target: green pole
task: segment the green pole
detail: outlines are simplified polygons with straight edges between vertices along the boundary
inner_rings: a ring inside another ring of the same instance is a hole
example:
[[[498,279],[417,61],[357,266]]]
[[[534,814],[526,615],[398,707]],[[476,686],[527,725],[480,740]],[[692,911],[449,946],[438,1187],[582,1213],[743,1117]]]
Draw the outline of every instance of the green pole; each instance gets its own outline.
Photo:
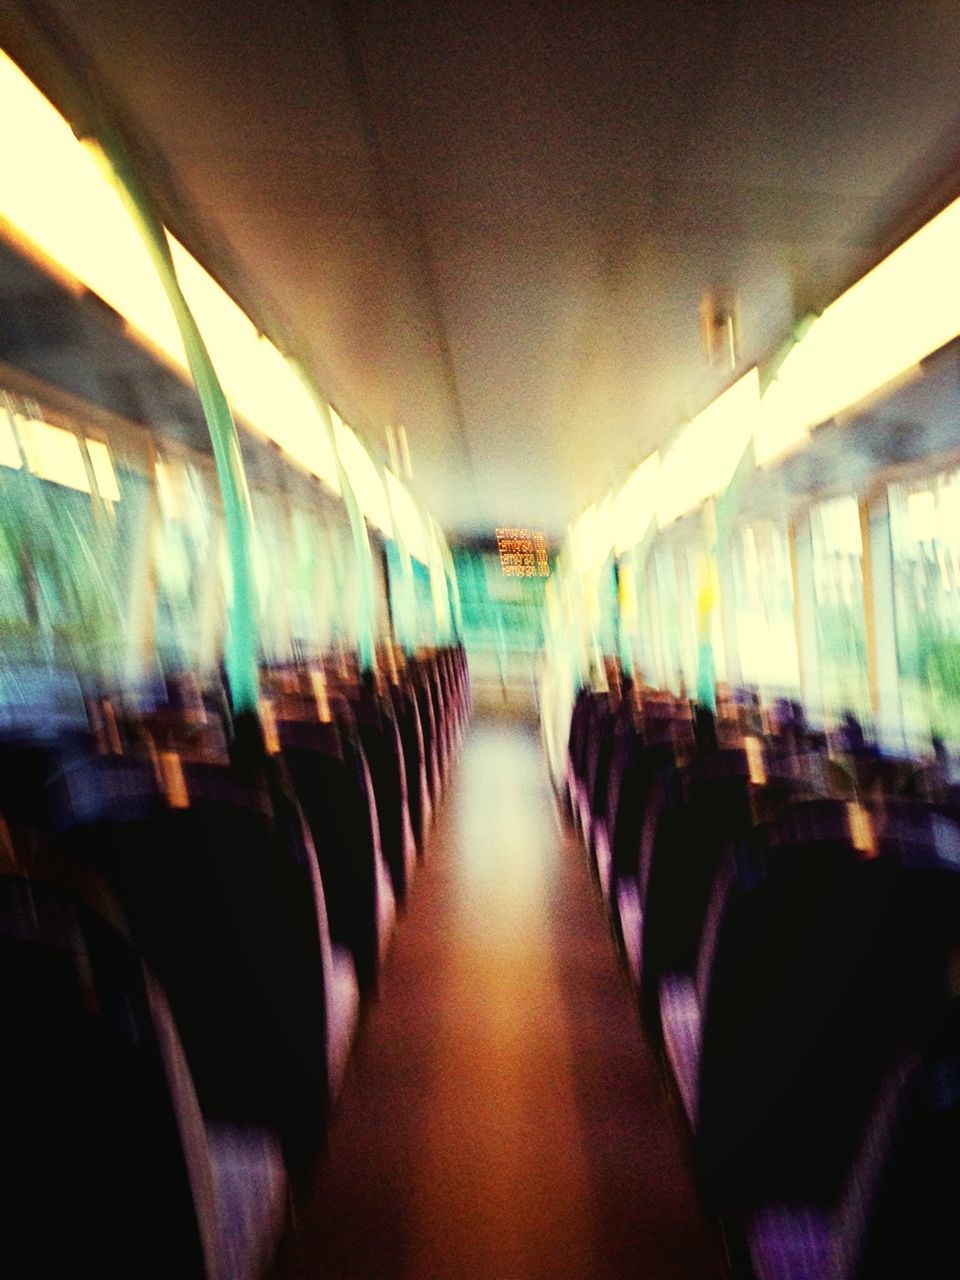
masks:
[[[376,598],[373,559],[365,519],[359,505],[354,488],[343,464],[329,407],[325,400],[318,392],[300,362],[292,359],[288,362],[294,368],[315,404],[325,425],[336,468],[341,497],[346,508],[350,525],[359,581],[358,654],[361,672],[376,672]]]
[[[415,656],[417,646],[416,625],[417,610],[414,577],[410,551],[401,532],[394,506],[391,487],[388,480],[389,472],[384,464],[381,468],[393,529],[393,541],[400,562],[401,590],[398,610],[394,601],[394,620],[395,628],[399,620],[399,634],[397,638],[407,658]]]
[[[329,427],[329,434],[335,451],[339,486],[348,514],[356,559],[359,583],[358,652],[360,668],[363,673],[376,672],[375,634],[376,600],[373,560],[365,518],[361,510],[352,484],[342,462],[328,408],[324,403],[323,412]]]
[[[460,595],[458,577],[455,562],[445,536],[438,526],[440,547],[446,570],[454,637],[457,641],[462,643],[463,635],[462,605]]]
[[[434,543],[437,554],[437,566],[443,578],[441,598],[445,601],[446,613],[446,626],[442,629],[438,626],[438,638],[443,644],[447,644],[458,635],[455,602],[455,593],[452,585],[455,581],[455,571],[442,529],[433,517],[428,515],[426,521]]]
[[[123,142],[111,128],[102,128],[97,140],[113,171],[119,191],[155,267],[175,317],[209,431],[222,498],[233,588],[224,657],[231,702],[234,713],[258,712],[259,695],[257,600],[251,548],[252,510],[235,422],[201,333],[180,286],[166,234],[142,190]]]

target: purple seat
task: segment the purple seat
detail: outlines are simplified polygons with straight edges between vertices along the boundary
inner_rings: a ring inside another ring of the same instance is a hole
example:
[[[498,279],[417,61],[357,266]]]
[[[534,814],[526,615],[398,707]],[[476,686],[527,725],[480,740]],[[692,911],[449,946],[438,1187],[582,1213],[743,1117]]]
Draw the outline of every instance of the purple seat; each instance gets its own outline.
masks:
[[[689,1123],[694,1130],[697,1124],[702,1036],[702,1008],[695,981],[691,976],[680,973],[666,974],[660,982],[660,1010],[665,1048]]]
[[[92,909],[73,892],[34,880],[0,876],[0,1017],[5,1037],[0,1063],[0,1086],[7,1101],[0,1168],[4,1214],[4,1263],[9,1274],[26,1277],[65,1276],[77,1270],[114,1280],[135,1274],[157,1280],[174,1275],[197,1280],[215,1280],[215,1246],[203,1184],[210,1185],[202,1127],[181,1134],[180,1123],[190,1116],[189,1078],[168,1075],[142,962],[119,925],[112,923],[110,898],[92,876],[77,877],[77,892],[98,905]]]
[[[756,1280],[836,1280],[834,1231],[830,1213],[812,1206],[770,1205],[755,1213],[748,1227],[748,1249]]]
[[[336,722],[280,721],[278,726],[282,755],[289,769],[293,787],[309,828],[321,875],[331,939],[351,952],[362,991],[370,990],[376,979],[381,951],[380,930],[382,876],[379,867],[379,834],[377,813],[371,808],[369,779],[362,747],[354,726],[352,711],[343,703]]]
[[[756,1280],[896,1280],[905,1275],[939,1276],[953,1253],[956,1198],[960,1188],[956,1156],[960,1122],[960,1043],[957,1006],[947,1004],[917,1037],[909,1036],[894,1052],[881,1078],[849,1160],[841,1190],[830,1203],[777,1202],[758,1205],[748,1215],[745,1228],[746,1245]]]
[[[405,680],[390,688],[402,745],[407,790],[408,810],[414,839],[417,850],[422,853],[431,822],[432,811],[429,793],[428,776],[423,734],[418,703],[409,681]]]
[[[218,1224],[219,1275],[224,1280],[260,1280],[271,1261],[286,1221],[288,1184],[280,1143],[270,1129],[214,1124],[209,1127],[207,1135],[214,1171]]]
[[[293,801],[278,787],[272,797],[266,774],[210,764],[182,763],[188,806],[172,807],[136,793],[133,812],[128,789],[116,783],[129,777],[128,764],[105,757],[98,762],[100,785],[88,765],[65,769],[58,792],[59,826],[58,849],[69,859],[101,873],[122,904],[136,942],[164,988],[176,1020],[206,1119],[266,1127],[280,1134],[289,1160],[310,1159],[325,1131],[328,1096],[325,987],[312,854],[303,840],[302,821]],[[96,795],[120,797],[115,811],[92,803]]]

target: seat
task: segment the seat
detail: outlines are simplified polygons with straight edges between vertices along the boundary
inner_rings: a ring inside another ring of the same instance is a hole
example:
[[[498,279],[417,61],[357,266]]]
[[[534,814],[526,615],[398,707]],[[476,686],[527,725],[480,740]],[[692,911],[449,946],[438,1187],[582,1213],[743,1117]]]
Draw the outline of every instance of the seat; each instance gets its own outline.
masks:
[[[6,1102],[3,1138],[4,1265],[9,1274],[29,1280],[82,1272],[114,1280],[129,1276],[215,1279],[217,1243],[211,1209],[212,1179],[200,1125],[195,1126],[191,1161],[179,1124],[190,1117],[189,1078],[172,1079],[167,1074],[140,958],[119,929],[62,887],[4,874],[0,879],[0,1021],[5,1035],[0,1063],[0,1087]]]
[[[407,839],[408,822],[404,762],[392,703],[369,684],[361,684],[356,690],[351,702],[364,754],[369,768],[376,801],[381,851],[390,875],[395,902],[400,906],[406,901],[409,854]]]
[[[424,743],[417,699],[408,680],[404,679],[389,688],[394,707],[403,751],[409,816],[416,849],[422,852],[431,821],[431,810]]]
[[[938,1277],[949,1274],[954,1248],[955,1208],[960,1187],[956,1156],[960,1127],[960,1043],[956,1000],[944,1005],[934,1026],[900,1044],[883,1074],[849,1162],[840,1192],[831,1203],[776,1202],[756,1206],[748,1215],[745,1228],[746,1249],[756,1280],[896,1280],[907,1275]]]
[[[675,769],[662,764],[651,784],[638,849],[637,877],[642,908],[639,938],[634,939],[639,951],[638,976],[642,1008],[649,1028],[657,1034],[657,990],[663,973],[693,973],[710,888],[725,848],[745,838],[753,825],[749,763],[741,749],[715,748],[702,752],[686,765]]]
[[[265,776],[215,764],[185,763],[182,770],[190,802],[173,808],[149,781],[149,766],[135,761],[104,758],[94,762],[69,762],[64,769],[57,798],[59,851],[102,873],[123,906],[134,938],[164,988],[178,1026],[204,1116],[210,1122],[261,1126],[279,1134],[289,1165],[310,1159],[324,1133],[329,1093],[324,969],[311,851],[295,838],[299,819],[278,792],[275,808]]]
[[[339,720],[322,723],[315,718],[277,721],[281,753],[290,773],[293,787],[309,827],[322,881],[331,939],[351,953],[362,992],[370,989],[376,980],[381,950],[379,897],[381,877],[377,872],[374,821],[371,812],[361,747],[352,728],[352,712],[342,708]]]
[[[694,1133],[698,1165],[707,1195],[726,1204],[764,1197],[822,1202],[835,1195],[868,1100],[896,1038],[934,994],[943,938],[941,897],[930,881],[890,861],[856,849],[851,838],[847,806],[841,801],[817,800],[793,804],[723,856],[710,896],[694,974],[667,976],[661,983],[660,1007],[666,1048]]]

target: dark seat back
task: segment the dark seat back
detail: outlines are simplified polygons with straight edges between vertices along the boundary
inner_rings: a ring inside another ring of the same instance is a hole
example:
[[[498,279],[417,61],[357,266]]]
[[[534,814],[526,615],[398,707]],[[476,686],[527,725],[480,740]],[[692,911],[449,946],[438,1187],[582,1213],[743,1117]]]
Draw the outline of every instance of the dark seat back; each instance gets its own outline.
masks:
[[[171,1090],[165,1073],[140,960],[118,930],[63,891],[35,882],[0,876],[0,1019],[4,1040],[0,1063],[0,1090],[4,1099],[2,1178],[4,1266],[10,1276],[42,1278],[80,1273],[117,1280],[134,1275],[163,1280],[175,1275],[202,1280],[206,1274],[200,1233]]]
[[[190,806],[173,809],[144,786],[144,775],[126,761],[105,759],[66,769],[59,801],[61,850],[102,873],[120,900],[135,940],[166,990],[205,1115],[216,1120],[261,1124],[278,1131],[292,1160],[308,1157],[324,1133],[327,1096],[324,979],[313,879],[305,848],[290,845],[290,814],[275,815],[265,777],[247,776],[223,765],[183,764]]]

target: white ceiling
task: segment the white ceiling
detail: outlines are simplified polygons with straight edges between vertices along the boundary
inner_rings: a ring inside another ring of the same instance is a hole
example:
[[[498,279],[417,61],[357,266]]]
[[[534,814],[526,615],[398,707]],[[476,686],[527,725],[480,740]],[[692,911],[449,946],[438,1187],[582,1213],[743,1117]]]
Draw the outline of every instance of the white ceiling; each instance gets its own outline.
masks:
[[[960,185],[960,6],[953,0],[717,0],[616,3],[611,0],[304,0],[199,4],[195,0],[53,0],[42,15],[75,42],[129,126],[153,154],[152,183],[195,252],[279,338],[303,354],[343,417],[383,449],[387,423],[404,423],[412,445],[415,489],[451,534],[481,534],[502,523],[540,527],[554,535],[731,379],[730,369],[709,368],[700,345],[699,302],[705,288],[729,289],[739,296],[743,365],[771,353],[801,313],[830,299]]]

